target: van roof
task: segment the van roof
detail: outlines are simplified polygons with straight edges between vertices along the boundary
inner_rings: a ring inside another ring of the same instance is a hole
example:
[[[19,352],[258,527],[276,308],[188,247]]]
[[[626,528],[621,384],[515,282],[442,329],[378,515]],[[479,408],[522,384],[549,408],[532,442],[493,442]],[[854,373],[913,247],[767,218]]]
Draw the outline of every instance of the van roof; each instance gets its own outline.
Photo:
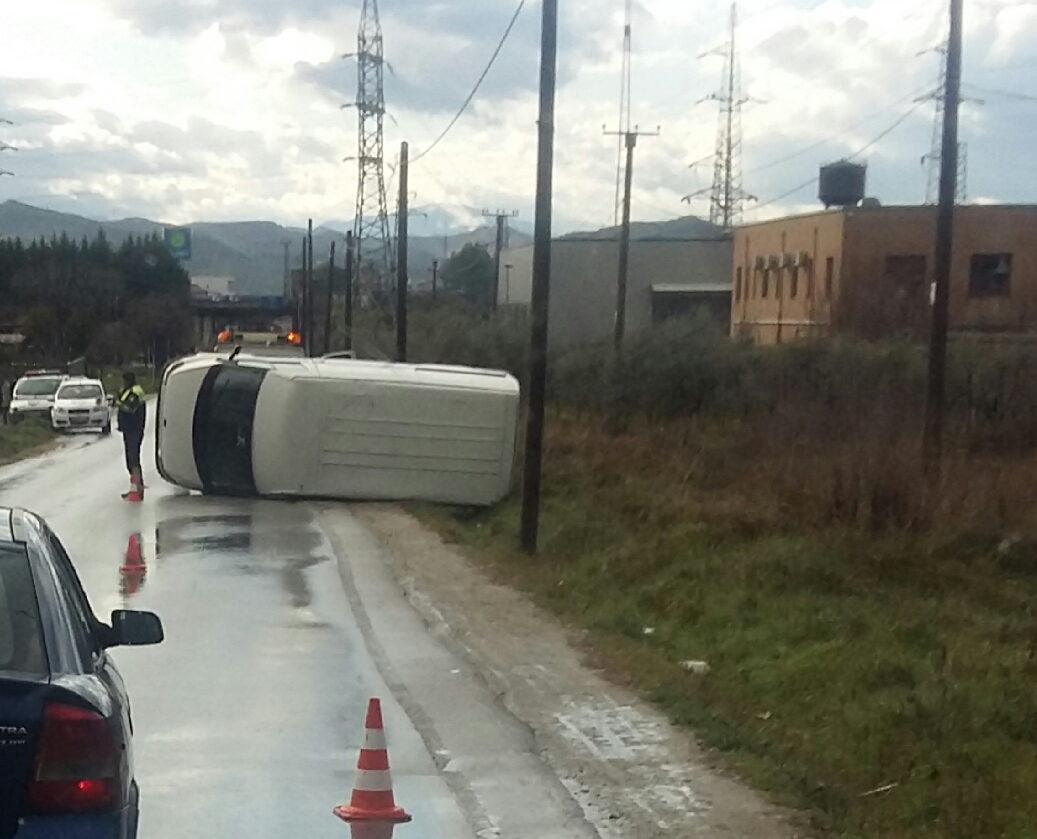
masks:
[[[506,393],[518,393],[519,385],[516,379],[505,371],[453,365],[419,364],[340,358],[287,358],[250,355],[243,352],[236,360],[241,365],[275,370],[284,378],[379,382],[386,383],[437,385],[448,388],[488,390]],[[226,356],[208,353],[186,361],[185,366],[210,366],[215,362],[226,362]]]

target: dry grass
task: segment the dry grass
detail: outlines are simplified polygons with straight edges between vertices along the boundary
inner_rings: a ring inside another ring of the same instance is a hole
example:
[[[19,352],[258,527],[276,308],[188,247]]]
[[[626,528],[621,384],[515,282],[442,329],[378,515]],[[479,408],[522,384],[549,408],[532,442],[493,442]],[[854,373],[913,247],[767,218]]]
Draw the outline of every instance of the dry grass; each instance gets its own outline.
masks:
[[[638,418],[617,436],[603,420],[558,411],[548,425],[540,555],[533,561],[515,549],[516,500],[462,521],[442,512],[424,511],[445,534],[465,544],[500,577],[530,592],[541,605],[590,630],[596,654],[616,676],[637,686],[765,789],[815,811],[821,822],[840,834],[865,837],[1032,836],[1037,821],[1037,690],[1037,542],[1033,541],[1032,463],[956,453],[935,514],[925,528],[901,526],[911,516],[912,472],[874,456],[881,448],[865,441],[813,443],[809,459],[762,437],[759,425],[687,419],[650,423]],[[708,659],[713,671],[705,679],[691,676],[678,666],[685,659]],[[891,515],[888,493],[905,499],[905,514]],[[1020,494],[987,492],[1014,482]],[[897,786],[876,795],[864,794],[889,783]],[[1019,537],[1004,539],[1018,521]]]

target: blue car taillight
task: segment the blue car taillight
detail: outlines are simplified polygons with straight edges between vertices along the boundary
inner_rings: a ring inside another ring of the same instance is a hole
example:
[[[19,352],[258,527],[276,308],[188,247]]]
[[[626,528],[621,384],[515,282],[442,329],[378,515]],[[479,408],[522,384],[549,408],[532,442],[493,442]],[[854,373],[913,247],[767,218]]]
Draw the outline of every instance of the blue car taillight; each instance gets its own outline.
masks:
[[[30,814],[86,813],[109,810],[117,803],[118,790],[119,757],[108,722],[96,712],[69,705],[49,704],[44,709],[41,731],[33,773],[26,793],[25,810]]]

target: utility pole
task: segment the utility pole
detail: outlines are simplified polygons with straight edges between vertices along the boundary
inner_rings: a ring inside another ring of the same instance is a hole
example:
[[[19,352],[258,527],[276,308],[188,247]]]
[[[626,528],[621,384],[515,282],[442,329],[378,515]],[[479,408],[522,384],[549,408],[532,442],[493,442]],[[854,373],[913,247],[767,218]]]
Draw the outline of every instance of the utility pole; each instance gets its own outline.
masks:
[[[631,131],[631,104],[632,58],[632,0],[625,0],[623,52],[622,58],[618,131],[624,133]],[[614,204],[614,224],[618,226],[620,218],[623,147],[623,138],[621,134],[617,139],[616,174]]]
[[[507,220],[518,216],[518,211],[498,210],[494,212],[483,210],[482,216],[495,218],[496,224],[496,230],[494,260],[495,267],[494,274],[494,281],[492,297],[492,308],[496,312],[499,293],[502,251],[508,246],[508,233]]]
[[[944,121],[945,97],[949,49],[948,42],[943,42],[936,49],[940,56],[940,65],[937,86],[933,92],[916,101],[935,100],[935,106],[932,139],[930,150],[922,159],[922,164],[928,164],[925,203],[932,205],[938,204],[941,169],[941,151]],[[967,144],[958,142],[958,162],[955,195],[957,201],[965,201],[967,197]]]
[[[535,204],[534,243],[531,300],[531,356],[529,386],[529,401],[525,442],[520,539],[521,548],[528,553],[536,553],[538,535],[547,361],[548,311],[551,265],[551,240],[555,98],[556,84],[558,0],[543,0],[539,98],[537,181]]]
[[[438,260],[434,260],[432,264],[432,299],[435,300],[437,295],[437,282],[438,268],[439,264]]]
[[[291,239],[282,239],[281,243],[284,253],[284,267],[283,290],[286,301],[291,297],[290,268],[290,253]]]
[[[305,315],[307,302],[306,279],[307,251],[305,233],[302,238],[302,243],[301,252],[302,256],[300,288],[301,292],[301,298],[296,298],[293,286],[293,331],[301,333],[305,330]],[[305,350],[306,336],[303,334],[303,346]]]
[[[313,223],[311,217],[308,221],[307,246],[307,267],[304,279],[306,286],[306,296],[307,300],[306,313],[306,331],[305,340],[308,356],[314,356],[315,343],[313,334],[314,328],[313,250]]]
[[[354,237],[352,232],[346,232],[345,280],[344,321],[344,349],[350,352],[353,348],[353,310],[354,288],[354,266],[355,262],[354,245]]]
[[[397,218],[398,230],[397,249],[397,278],[396,287],[397,295],[396,340],[397,362],[407,361],[407,302],[408,280],[408,226],[409,218],[408,203],[409,199],[408,188],[409,153],[408,142],[401,143],[399,174],[399,205]]]
[[[639,136],[659,136],[660,131],[650,132],[641,132],[635,127],[633,131],[619,132],[604,132],[608,135],[622,134],[625,141],[626,157],[622,217],[620,232],[617,295],[614,330],[614,348],[617,354],[621,351],[625,328],[625,323],[630,240],[631,204],[634,152]]]
[[[326,305],[324,331],[323,355],[327,355],[331,350],[331,339],[333,294],[336,244],[333,239],[330,246],[328,281],[328,286],[326,298]]]
[[[508,263],[504,265],[506,273],[505,292],[505,304],[510,304],[510,279],[511,271],[513,267],[513,263]]]
[[[947,341],[949,314],[949,286],[953,241],[953,221],[958,165],[958,119],[961,81],[963,0],[950,0],[950,32],[948,41],[942,145],[940,157],[940,183],[936,227],[934,266],[934,297],[931,330],[923,454],[926,468],[931,481],[938,479],[943,438]]]

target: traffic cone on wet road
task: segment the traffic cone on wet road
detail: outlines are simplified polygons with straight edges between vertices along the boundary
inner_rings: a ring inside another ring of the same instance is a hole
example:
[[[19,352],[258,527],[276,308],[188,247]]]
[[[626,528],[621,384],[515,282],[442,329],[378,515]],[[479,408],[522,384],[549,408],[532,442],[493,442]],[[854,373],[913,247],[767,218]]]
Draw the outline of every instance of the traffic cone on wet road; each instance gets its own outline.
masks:
[[[123,579],[124,594],[131,595],[136,593],[140,587],[146,572],[146,568],[141,549],[141,534],[134,534],[129,537],[126,551],[124,564],[119,568]]]
[[[345,822],[385,822],[391,828],[392,823],[408,822],[412,817],[396,805],[394,799],[381,711],[380,700],[372,697],[368,706],[363,743],[358,758],[357,773],[349,805],[342,805],[334,809],[334,814]]]
[[[138,503],[143,501],[143,492],[142,488],[138,483],[135,476],[131,474],[131,481],[130,490],[122,495],[123,498],[130,502]]]

